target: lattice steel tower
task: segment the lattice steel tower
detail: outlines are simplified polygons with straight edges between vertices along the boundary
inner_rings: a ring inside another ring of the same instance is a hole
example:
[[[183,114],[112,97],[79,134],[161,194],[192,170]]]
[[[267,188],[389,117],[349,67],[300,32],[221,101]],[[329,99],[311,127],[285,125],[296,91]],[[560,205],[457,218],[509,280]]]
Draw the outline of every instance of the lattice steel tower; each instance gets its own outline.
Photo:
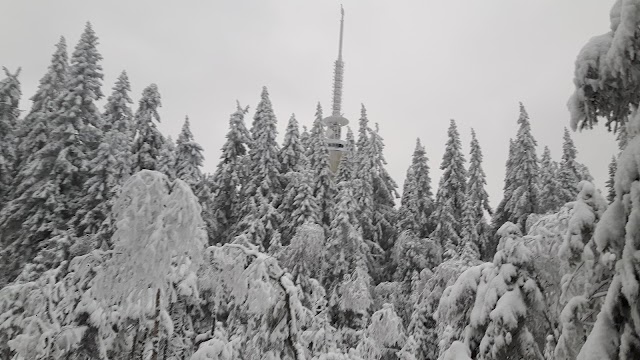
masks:
[[[346,150],[346,142],[341,139],[341,128],[349,123],[347,119],[343,117],[341,112],[343,79],[344,71],[344,63],[342,59],[343,32],[344,26],[344,11],[341,5],[341,14],[338,57],[335,62],[333,88],[333,97],[332,112],[331,116],[327,117],[323,120],[325,126],[326,142],[329,151],[331,168],[334,173],[336,172],[344,151]]]

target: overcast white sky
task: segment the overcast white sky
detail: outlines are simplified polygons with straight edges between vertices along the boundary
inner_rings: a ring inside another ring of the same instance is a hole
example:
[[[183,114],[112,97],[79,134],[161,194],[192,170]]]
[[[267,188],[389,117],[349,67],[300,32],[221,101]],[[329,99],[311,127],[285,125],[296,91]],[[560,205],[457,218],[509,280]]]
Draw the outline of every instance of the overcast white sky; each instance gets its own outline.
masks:
[[[547,144],[556,160],[561,156],[562,128],[568,125],[567,100],[572,91],[573,63],[580,49],[589,38],[609,30],[608,14],[614,0],[553,0],[519,1],[509,0],[411,1],[344,0],[345,22],[344,59],[346,64],[343,111],[356,131],[361,102],[366,105],[371,123],[379,122],[389,170],[401,188],[417,136],[426,147],[433,183],[437,186],[449,119],[454,118],[460,127],[467,161],[471,127],[475,128],[483,150],[490,197],[494,206],[500,201],[509,139],[516,135],[519,100],[524,103],[530,115],[534,135],[538,142],[538,155]],[[279,124],[280,139],[291,113],[310,127],[318,100],[328,113],[330,105],[333,62],[336,58],[339,26],[339,1],[268,1],[260,0],[179,2],[169,1],[41,1],[9,1],[2,6],[3,20],[0,24],[0,64],[13,70],[22,65],[23,109],[27,111],[39,80],[45,72],[60,34],[66,36],[71,53],[87,21],[91,21],[99,38],[105,76],[102,90],[108,95],[117,76],[124,68],[129,74],[136,104],[142,89],[154,81],[159,87],[163,100],[161,130],[176,139],[185,115],[189,116],[196,139],[205,149],[205,171],[214,172],[236,99],[255,110],[263,84],[268,86]],[[572,134],[579,150],[579,160],[588,165],[599,187],[603,186],[611,156],[617,151],[613,136],[600,127],[596,130]]]

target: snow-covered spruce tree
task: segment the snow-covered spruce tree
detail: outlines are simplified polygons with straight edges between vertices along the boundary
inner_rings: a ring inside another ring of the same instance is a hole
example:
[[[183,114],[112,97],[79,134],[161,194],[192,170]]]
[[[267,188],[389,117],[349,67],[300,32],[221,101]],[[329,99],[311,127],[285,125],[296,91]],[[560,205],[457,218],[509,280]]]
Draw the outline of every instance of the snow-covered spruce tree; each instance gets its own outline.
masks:
[[[256,108],[256,112],[253,118],[253,124],[251,129],[251,133],[253,141],[250,146],[248,164],[248,174],[247,183],[243,193],[245,199],[255,196],[257,192],[260,192],[267,202],[272,202],[274,206],[277,206],[283,191],[280,179],[280,165],[278,157],[279,150],[279,146],[276,141],[277,131],[276,127],[277,122],[269,96],[267,88],[263,87],[260,101]],[[246,215],[247,211],[242,211],[242,215]]]
[[[420,272],[424,269],[431,269],[438,265],[441,261],[442,250],[438,243],[428,238],[419,238],[414,232],[406,230],[399,235],[391,252],[391,256],[395,266],[394,281],[404,282],[410,287],[413,275]]]
[[[401,205],[398,214],[398,222],[397,226],[400,231],[410,230],[417,236],[421,238],[425,238],[434,230],[430,220],[430,216],[433,210],[434,204],[433,195],[431,187],[430,170],[427,161],[426,152],[419,139],[416,139],[416,147],[412,156],[412,161],[410,167],[407,171],[407,175],[403,189],[403,194],[401,200]]]
[[[270,248],[274,236],[281,237],[279,229],[282,222],[282,216],[274,206],[262,194],[259,190],[253,197],[247,199],[247,204],[243,204],[246,214],[238,223],[238,229],[248,242],[257,247],[263,252]]]
[[[429,272],[442,262],[442,249],[436,242],[428,238],[418,238],[412,231],[403,231],[398,237],[391,252],[391,260],[393,267],[393,282],[382,282],[375,287],[375,294],[376,308],[379,308],[382,303],[387,302],[394,304],[397,312],[408,326],[416,300],[420,294],[415,290],[423,271]]]
[[[572,129],[592,128],[600,116],[605,118],[608,129],[618,133],[621,126],[626,126],[628,142],[618,160],[615,178],[615,200],[607,209],[596,227],[594,240],[601,259],[615,262],[615,272],[601,311],[591,332],[577,358],[582,360],[608,358],[640,358],[640,347],[637,340],[640,336],[640,326],[638,320],[638,288],[639,262],[635,254],[638,248],[638,212],[640,208],[637,155],[640,150],[640,120],[637,109],[640,98],[638,91],[640,82],[636,76],[630,76],[638,71],[639,65],[632,53],[640,44],[637,38],[637,29],[640,17],[637,11],[638,1],[616,1],[610,13],[611,21],[610,30],[605,34],[591,38],[577,56],[574,79],[575,91],[569,101]]]
[[[336,193],[336,187],[329,163],[329,156],[325,141],[323,123],[323,112],[320,104],[318,103],[316,111],[315,118],[309,137],[309,146],[307,155],[308,163],[308,167],[312,174],[313,188],[313,192],[319,210],[318,217],[319,224],[328,230],[332,221],[334,208],[334,200]]]
[[[488,254],[490,231],[489,225],[485,217],[485,212],[491,216],[492,210],[489,204],[488,195],[485,189],[486,181],[486,176],[482,167],[482,162],[483,158],[481,149],[474,130],[472,128],[471,133],[472,137],[470,155],[470,162],[468,172],[468,178],[466,190],[466,200],[463,217],[463,237],[472,242],[481,254]]]
[[[369,129],[369,137],[365,148],[360,152],[358,161],[360,166],[358,173],[358,178],[370,184],[371,189],[363,189],[362,195],[370,194],[371,208],[370,218],[364,218],[368,213],[363,213],[363,234],[365,238],[379,244],[382,248],[387,249],[393,246],[393,240],[395,237],[395,220],[396,216],[395,205],[395,200],[398,196],[397,190],[398,186],[388,173],[385,167],[388,164],[383,155],[384,144],[379,133],[378,124],[376,124],[376,130]],[[366,111],[363,106],[364,117],[366,117]]]
[[[97,246],[109,246],[109,240],[113,231],[113,223],[109,218],[113,200],[118,191],[120,186],[130,174],[129,153],[127,145],[130,144],[125,134],[115,130],[109,130],[104,134],[102,142],[88,163],[89,170],[87,179],[84,185],[86,190],[83,200],[84,206],[76,212],[73,221],[77,236],[93,236],[98,233],[99,240]]]
[[[97,246],[108,246],[114,230],[114,219],[110,217],[113,202],[122,184],[131,174],[131,154],[133,122],[131,110],[129,105],[132,101],[129,97],[130,86],[127,74],[123,71],[115,83],[112,93],[107,99],[103,116],[103,140],[94,153],[88,164],[89,172],[88,177],[84,185],[86,190],[82,201],[85,205],[76,213],[73,222],[78,236],[98,234]]]
[[[361,108],[361,115],[359,121],[358,139],[356,144],[357,148],[356,153],[356,163],[355,178],[361,180],[361,187],[355,189],[355,195],[358,205],[358,217],[363,235],[367,240],[371,240],[374,231],[373,226],[373,213],[374,209],[373,199],[374,195],[372,172],[372,163],[367,154],[370,147],[369,134],[371,130],[368,125],[369,120],[367,116],[366,109],[362,103]]]
[[[203,180],[203,175],[201,169],[204,159],[202,152],[203,152],[203,148],[194,140],[194,137],[190,129],[190,125],[188,117],[186,117],[180,134],[177,141],[175,153],[175,165],[176,177],[186,182],[192,189],[195,193]]]
[[[242,158],[247,154],[247,147],[251,140],[250,135],[244,124],[244,116],[248,110],[240,107],[238,102],[236,111],[230,116],[229,125],[229,130],[226,136],[226,141],[222,148],[220,159],[211,181],[212,200],[211,211],[213,215],[213,225],[210,230],[210,243],[226,243],[231,241],[232,232],[240,218],[240,202],[243,166]]]
[[[578,171],[580,181],[584,180],[587,181],[592,182],[595,180],[594,179],[586,165],[578,162],[576,166]]]
[[[395,199],[399,197],[397,190],[397,185],[391,177],[385,167],[387,164],[383,154],[384,146],[383,139],[380,137],[378,124],[376,122],[375,131],[370,132],[368,151],[366,151],[366,156],[371,162],[370,166],[372,178],[373,192],[373,213],[372,220],[373,230],[371,240],[380,245],[382,248],[387,249],[393,246],[393,242],[395,237],[395,224],[396,218]]]
[[[393,305],[389,304],[384,304],[382,308],[371,315],[371,321],[358,345],[356,349],[360,356],[366,359],[378,360],[381,359],[393,358],[398,351],[401,350],[405,342],[406,338],[402,321],[395,311]]]
[[[539,189],[540,189],[539,208],[539,212],[545,214],[543,213],[555,212],[564,204],[559,197],[559,185],[557,176],[558,168],[558,164],[552,160],[549,148],[545,146],[540,162]]]
[[[282,270],[274,258],[258,251],[255,247],[241,245],[242,235],[236,243],[209,247],[205,253],[206,260],[199,277],[199,283],[205,302],[201,309],[209,312],[212,318],[206,318],[205,327],[199,329],[197,339],[202,342],[192,359],[211,359],[203,354],[210,353],[215,357],[222,347],[229,359],[245,359],[249,360],[268,359],[283,359],[302,360],[306,358],[301,337],[302,333],[301,327],[310,312],[301,303],[298,289],[294,284],[289,274]],[[222,328],[226,330],[228,337],[221,338],[211,334]],[[216,325],[217,313],[225,314],[225,319],[212,328],[212,319]]]
[[[202,253],[206,240],[198,201],[187,184],[179,179],[172,182],[164,175],[156,171],[142,170],[131,177],[125,184],[119,198],[114,207],[117,219],[117,228],[113,238],[115,248],[114,253],[97,275],[92,284],[92,290],[97,299],[105,306],[117,305],[125,311],[137,313],[141,322],[138,326],[134,347],[140,338],[144,338],[145,348],[150,349],[150,359],[157,359],[161,339],[170,329],[166,329],[168,315],[166,311],[173,287],[172,281],[173,265],[185,265],[195,270],[202,260]],[[153,315],[148,318],[148,312],[143,304],[152,304]],[[143,322],[152,322],[150,332]]]
[[[305,154],[308,154],[309,142],[309,134],[310,136],[308,129],[306,125],[302,125],[302,131],[300,135],[300,142]]]
[[[338,327],[348,327],[354,329],[360,329],[365,325],[369,307],[372,301],[369,287],[371,279],[368,272],[370,250],[363,239],[356,215],[357,204],[353,194],[353,188],[359,186],[359,181],[355,180],[351,182],[344,182],[340,184],[336,207],[336,212],[331,224],[327,243],[323,284],[330,298],[329,304],[332,323]]]
[[[542,309],[543,303],[541,291],[533,277],[531,265],[532,254],[524,245],[519,228],[508,221],[498,230],[501,238],[493,263],[486,263],[470,268],[460,275],[454,284],[444,291],[435,318],[445,328],[440,337],[440,352],[443,356],[457,340],[467,348],[470,358],[479,359],[503,359],[507,358],[530,359],[543,359],[534,331],[539,329],[530,328],[528,323],[530,315]]]
[[[319,210],[312,188],[313,181],[310,170],[306,170],[301,172],[290,172],[285,175],[287,186],[284,193],[283,198],[278,210],[283,220],[281,227],[282,239],[283,245],[287,245],[296,233],[298,228],[306,223],[319,224]]]
[[[435,225],[435,229],[431,235],[434,240],[438,241],[445,251],[453,251],[460,243],[462,235],[462,227],[463,211],[466,200],[466,179],[467,175],[464,165],[465,160],[461,148],[461,142],[455,121],[452,118],[448,131],[448,139],[440,168],[443,172],[436,195],[435,208],[432,214],[432,221]]]
[[[510,215],[510,221],[520,226],[524,229],[528,215],[538,212],[539,196],[538,180],[539,170],[539,166],[535,148],[537,143],[532,134],[528,115],[523,104],[520,102],[520,113],[518,121],[519,129],[514,143],[513,180],[513,192],[507,202],[506,207]]]
[[[158,161],[158,170],[168,176],[172,180],[176,178],[176,145],[171,136],[167,136],[169,137],[164,138],[163,144],[160,151]]]
[[[32,106],[28,114],[20,124],[18,133],[19,143],[17,148],[18,174],[16,183],[20,183],[24,177],[23,172],[28,172],[28,164],[34,160],[35,155],[47,142],[49,138],[51,116],[55,99],[59,96],[67,80],[68,70],[68,56],[65,38],[61,37],[59,41],[56,45],[56,50],[53,55],[47,73],[41,78],[37,91],[31,98],[32,102]]]
[[[303,279],[308,281],[312,278],[317,279],[322,279],[323,263],[325,255],[325,241],[324,230],[317,224],[311,222],[307,222],[296,228],[295,234],[285,249],[281,257],[282,266],[287,269],[296,283]]]
[[[1,210],[8,195],[15,173],[15,167],[17,160],[17,147],[18,143],[16,137],[18,128],[19,106],[21,95],[20,83],[18,79],[20,68],[13,74],[3,67],[6,77],[0,81],[0,144],[3,144],[0,148],[0,210]]]
[[[591,329],[591,325],[602,304],[601,294],[605,294],[612,275],[611,264],[596,260],[600,255],[595,246],[593,239],[594,229],[601,218],[607,206],[606,201],[592,183],[582,181],[578,186],[579,193],[576,201],[566,204],[572,209],[558,254],[562,262],[559,267],[564,271],[560,283],[561,295],[557,301],[561,311],[556,311],[555,318],[560,320],[559,335],[556,339],[555,359],[563,360],[575,358]]]
[[[413,229],[419,229],[416,218],[412,210],[415,206],[415,202],[416,198],[413,193],[415,188],[415,181],[416,181],[412,164],[410,164],[407,170],[402,190],[402,194],[400,203],[400,207],[398,211],[398,219],[397,226],[400,233],[407,230],[412,231],[416,231]]]
[[[361,115],[359,119],[358,140],[357,138],[356,146],[358,151],[361,151],[367,147],[367,143],[369,139],[369,134],[370,128],[368,124],[369,122],[364,104],[361,104]]]
[[[335,179],[335,182],[338,183],[345,181],[349,181],[354,179],[356,168],[356,150],[354,137],[353,133],[349,127],[347,129],[346,141],[347,143],[345,151],[341,159]]]
[[[82,35],[71,57],[68,77],[64,90],[59,98],[59,109],[55,116],[59,118],[53,122],[68,121],[75,122],[82,121],[87,129],[81,133],[80,138],[90,150],[96,150],[101,140],[101,132],[103,121],[101,114],[94,102],[102,98],[101,83],[103,77],[101,64],[102,56],[97,50],[98,40],[90,22],[88,22]],[[80,128],[79,124],[73,127]]]
[[[279,153],[279,159],[281,166],[280,172],[284,175],[291,171],[296,172],[300,171],[304,169],[304,162],[305,150],[301,142],[298,123],[293,113],[289,120],[286,130],[283,145]]]
[[[127,151],[130,151],[131,146],[135,134],[134,119],[131,107],[132,101],[129,94],[131,90],[129,79],[126,71],[122,71],[115,83],[112,89],[112,93],[107,99],[103,116],[104,123],[107,128],[105,131],[114,130],[118,131],[126,135],[129,145]]]
[[[476,254],[471,254],[467,251],[458,252],[451,258],[442,262],[438,258],[441,252],[433,242],[427,256],[431,261],[439,263],[432,271],[428,268],[423,269],[417,277],[412,280],[412,301],[415,305],[408,322],[407,333],[409,343],[414,342],[416,347],[413,352],[417,359],[438,359],[438,352],[439,337],[446,328],[446,325],[437,323],[433,316],[437,309],[441,297],[445,289],[453,284],[462,273],[469,268],[480,264]]]
[[[107,311],[96,313],[89,309],[93,304],[87,295],[87,291],[98,267],[104,263],[105,252],[95,251],[85,255],[85,251],[76,248],[74,252],[75,257],[68,264],[47,271],[33,281],[15,283],[0,289],[0,356],[4,358],[37,359],[52,358],[57,359],[66,358],[74,360],[90,358],[98,358],[104,347],[99,347],[99,339],[109,343],[110,335],[115,335],[112,326],[118,322],[112,318],[113,312]],[[91,321],[89,315],[93,315]]]
[[[564,128],[563,143],[563,153],[556,176],[557,176],[559,188],[558,189],[558,196],[561,204],[574,200],[577,194],[577,186],[581,179],[581,176],[578,170],[578,164],[576,160],[577,151],[567,128]]]
[[[157,85],[151,84],[144,89],[135,114],[135,133],[132,151],[132,172],[134,173],[144,169],[151,170],[159,170],[160,166],[160,155],[165,144],[165,139],[157,128],[155,121],[159,122],[160,120],[158,109],[161,105],[161,100]]]
[[[29,161],[18,178],[25,181],[16,184],[13,196],[0,215],[0,228],[3,235],[3,242],[8,245],[3,251],[6,261],[2,261],[5,271],[1,271],[10,278],[14,277],[22,266],[33,259],[39,250],[57,253],[45,263],[41,263],[41,269],[57,266],[57,262],[61,261],[68,256],[67,248],[71,244],[66,232],[70,221],[79,209],[86,205],[81,202],[85,190],[83,185],[87,177],[87,159],[97,147],[101,139],[102,118],[94,102],[103,96],[100,88],[102,76],[100,63],[101,57],[96,48],[98,39],[88,22],[73,54],[67,82],[52,106],[50,133],[46,143]]]
[[[505,166],[505,178],[503,188],[503,197],[496,209],[492,218],[492,227],[495,233],[501,226],[511,218],[511,213],[507,206],[507,204],[513,193],[515,181],[514,165],[515,159],[515,145],[513,139],[509,139],[509,144],[508,157]],[[493,248],[494,250],[497,245],[497,241],[494,241]]]
[[[615,156],[613,156],[611,161],[608,167],[608,178],[606,184],[607,190],[608,188],[607,195],[607,199],[610,203],[614,201],[616,196],[615,189],[615,174],[617,170],[617,160]]]

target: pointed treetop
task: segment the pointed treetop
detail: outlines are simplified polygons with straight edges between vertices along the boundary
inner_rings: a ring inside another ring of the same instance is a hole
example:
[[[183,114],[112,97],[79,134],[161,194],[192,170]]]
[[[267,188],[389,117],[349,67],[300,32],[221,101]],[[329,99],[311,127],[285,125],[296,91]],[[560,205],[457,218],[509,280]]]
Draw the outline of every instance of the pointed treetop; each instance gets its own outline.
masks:
[[[47,72],[41,79],[38,89],[34,95],[30,98],[33,102],[31,113],[33,113],[44,110],[49,106],[50,101],[55,99],[66,82],[69,64],[68,59],[67,47],[65,38],[61,36],[59,41],[56,45],[56,49],[53,55]]]
[[[144,111],[152,111],[152,117],[155,118],[160,123],[160,117],[157,108],[162,106],[161,103],[161,97],[158,88],[156,84],[151,84],[144,89],[142,95],[141,99],[139,101],[139,105],[138,112],[141,113]]]
[[[368,121],[366,109],[364,104],[361,104],[361,115],[359,121],[359,131],[358,129],[359,134],[357,142],[357,147],[358,151],[362,151],[366,146],[368,139],[367,133],[369,128],[368,124],[369,120]]]
[[[124,69],[114,84],[112,94],[107,98],[107,102],[105,106],[104,119],[105,131],[114,128],[121,132],[125,132],[133,136],[133,131],[131,123],[132,119],[132,113],[129,104],[133,103],[129,95],[131,89],[128,77]]]
[[[91,24],[87,22],[85,29],[72,55],[70,71],[70,80],[74,80],[83,83],[87,83],[78,91],[89,92],[95,101],[103,97],[100,87],[100,82],[94,80],[103,78],[102,67],[99,63],[103,58],[97,50],[97,46],[99,43],[98,38],[92,28]]]
[[[190,123],[188,115],[185,115],[185,119],[181,130],[181,134],[179,136],[179,140],[184,137],[184,138],[191,139],[193,138],[193,135],[190,129]]]
[[[237,110],[237,112],[244,114],[248,113],[249,109],[249,105],[243,108],[240,103],[239,100],[236,100]]]

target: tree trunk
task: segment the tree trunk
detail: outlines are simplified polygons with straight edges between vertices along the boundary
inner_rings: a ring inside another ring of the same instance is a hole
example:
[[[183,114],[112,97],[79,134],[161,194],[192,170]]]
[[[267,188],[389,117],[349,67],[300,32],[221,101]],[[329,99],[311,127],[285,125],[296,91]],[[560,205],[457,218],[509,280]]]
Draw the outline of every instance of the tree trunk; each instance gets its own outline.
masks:
[[[158,360],[159,333],[160,313],[160,290],[158,289],[156,293],[155,314],[155,318],[154,325],[151,336],[152,336],[153,346],[151,360]]]
[[[136,333],[133,340],[132,348],[129,359],[131,360],[135,360],[134,359],[136,352],[136,346],[138,341],[139,333],[139,324],[137,328],[136,326]]]

